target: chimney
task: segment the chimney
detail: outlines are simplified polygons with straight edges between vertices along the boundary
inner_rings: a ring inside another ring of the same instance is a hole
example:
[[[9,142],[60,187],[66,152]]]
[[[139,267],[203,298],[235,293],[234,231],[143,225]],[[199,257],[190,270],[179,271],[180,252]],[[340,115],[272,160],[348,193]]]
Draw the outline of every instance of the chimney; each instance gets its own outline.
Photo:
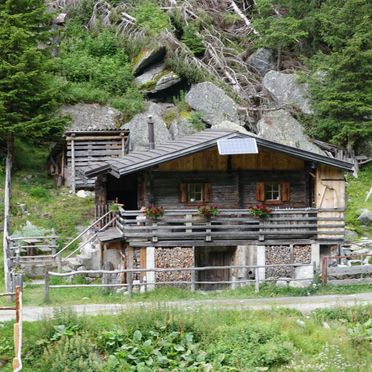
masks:
[[[149,149],[155,149],[155,140],[154,127],[154,123],[152,115],[149,115],[148,118],[148,133]]]

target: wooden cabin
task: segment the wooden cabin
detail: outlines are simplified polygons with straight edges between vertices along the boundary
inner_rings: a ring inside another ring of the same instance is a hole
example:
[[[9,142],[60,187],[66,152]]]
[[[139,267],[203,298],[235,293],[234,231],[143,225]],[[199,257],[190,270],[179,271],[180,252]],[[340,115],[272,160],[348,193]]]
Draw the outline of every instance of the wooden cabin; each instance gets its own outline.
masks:
[[[121,158],[128,152],[129,146],[129,131],[122,129],[108,129],[106,128],[101,130],[97,129],[93,130],[88,129],[84,130],[74,130],[66,131],[62,139],[55,145],[50,154],[48,160],[50,173],[55,179],[58,186],[64,185],[70,187],[73,192],[79,189],[94,189],[95,179],[88,179],[82,176],[80,172],[87,164],[103,161],[112,158]]]
[[[151,268],[156,267],[173,267],[177,264],[201,266],[256,265],[305,261],[319,263],[321,252],[337,248],[344,238],[345,181],[343,172],[351,170],[352,164],[340,160],[265,140],[254,135],[243,134],[237,131],[208,129],[196,134],[143,151],[135,151],[121,158],[111,159],[85,167],[83,171],[86,177],[96,177],[96,200],[99,205],[115,200],[122,204],[115,229],[112,233],[105,232],[102,242],[105,250],[110,249],[110,242],[114,240],[116,249],[119,242],[127,261],[127,267]],[[232,275],[238,279],[253,274],[239,270],[233,272],[223,269],[200,272],[198,280],[223,281],[230,280]],[[155,221],[145,217],[141,208],[151,204],[164,207],[165,215]],[[257,204],[264,205],[273,210],[266,219],[259,219],[252,215],[249,209]],[[220,212],[217,216],[203,220],[198,213],[199,206],[216,206]],[[153,277],[149,281],[168,280],[165,276]],[[269,273],[262,269],[261,276],[275,275],[274,271]],[[276,276],[285,276],[287,272],[278,270]],[[187,277],[188,273],[179,273],[178,279]]]

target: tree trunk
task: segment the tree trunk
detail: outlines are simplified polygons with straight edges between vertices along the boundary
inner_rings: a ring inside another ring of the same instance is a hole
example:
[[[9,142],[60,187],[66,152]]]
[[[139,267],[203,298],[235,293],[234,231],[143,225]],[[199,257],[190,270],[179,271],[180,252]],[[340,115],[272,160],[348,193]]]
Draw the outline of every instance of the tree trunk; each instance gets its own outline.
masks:
[[[6,169],[5,176],[4,209],[3,249],[4,269],[4,281],[6,292],[11,292],[11,285],[9,268],[8,263],[8,239],[10,223],[10,209],[11,187],[11,174],[13,158],[14,140],[13,134],[9,133],[7,137],[7,146]]]

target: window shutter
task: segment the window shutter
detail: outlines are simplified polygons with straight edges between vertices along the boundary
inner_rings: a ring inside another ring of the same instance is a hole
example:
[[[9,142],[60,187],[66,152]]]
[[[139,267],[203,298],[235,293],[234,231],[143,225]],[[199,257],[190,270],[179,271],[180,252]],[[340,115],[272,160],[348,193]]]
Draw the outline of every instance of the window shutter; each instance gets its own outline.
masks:
[[[209,183],[205,183],[203,187],[204,187],[204,202],[211,202],[212,200],[212,185]]]
[[[187,184],[183,183],[182,182],[179,186],[179,202],[184,203],[188,202],[187,201]]]
[[[284,201],[289,201],[290,193],[290,184],[287,182],[283,182],[285,183],[281,183],[280,188],[281,186],[281,201],[286,202]]]
[[[265,184],[262,182],[258,182],[256,185],[256,199],[259,201],[265,201]]]

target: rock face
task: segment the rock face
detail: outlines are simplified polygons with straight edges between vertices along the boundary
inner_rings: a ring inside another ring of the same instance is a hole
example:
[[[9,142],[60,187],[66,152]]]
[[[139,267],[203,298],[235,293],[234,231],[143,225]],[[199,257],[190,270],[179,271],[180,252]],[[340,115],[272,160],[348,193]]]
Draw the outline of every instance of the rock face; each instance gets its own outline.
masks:
[[[309,141],[309,139],[304,132],[301,124],[296,120],[285,110],[279,110],[267,112],[257,124],[258,131],[258,135],[265,139],[304,150],[324,155],[323,151],[314,144]]]
[[[225,120],[213,126],[212,125],[213,129],[226,129],[235,130],[245,134],[250,134],[244,127],[231,121]]]
[[[180,82],[181,78],[175,73],[171,71],[167,73],[160,77],[160,78],[156,83],[155,87],[152,92],[154,93],[167,89]]]
[[[274,66],[273,59],[273,55],[271,50],[266,48],[260,48],[255,52],[249,56],[248,61],[247,61],[252,69],[257,72],[262,76],[264,76],[268,71],[272,70]]]
[[[156,76],[161,73],[164,69],[166,64],[162,63],[158,63],[147,70],[142,74],[140,76],[136,77],[134,81],[136,85],[140,88],[145,87],[152,83],[153,82],[155,82]]]
[[[198,131],[192,124],[192,123],[185,119],[181,119],[180,121],[174,121],[171,125],[169,129],[170,134],[173,140],[175,140],[181,137],[182,137],[193,134],[198,132]]]
[[[148,149],[148,116],[152,115],[154,122],[155,140],[155,144],[163,143],[171,140],[170,134],[161,116],[162,111],[162,107],[159,105],[154,103],[150,103],[149,107],[146,112],[135,115],[130,121],[122,126],[123,129],[130,129],[130,145],[131,151],[136,150],[144,150]]]
[[[150,49],[146,49],[142,50],[135,60],[133,71],[134,75],[139,75],[143,72],[150,66],[163,60],[166,53],[166,50],[164,46],[159,46]]]
[[[359,220],[363,225],[367,225],[367,226],[371,224],[372,222],[372,211],[371,211],[367,209],[363,209],[362,212],[358,218],[358,222]]]
[[[228,120],[239,124],[239,117],[237,107],[234,101],[224,93],[224,91],[210,82],[203,82],[193,86],[185,97],[186,101],[192,109],[202,112],[204,121],[211,125],[215,125],[223,121]]]
[[[119,127],[121,122],[121,112],[113,108],[107,106],[103,106],[96,104],[78,104],[74,105],[69,105],[63,106],[61,112],[65,115],[70,115],[72,119],[72,123],[69,130],[91,130],[114,129]]]
[[[297,83],[295,74],[286,74],[276,71],[270,70],[264,77],[262,82],[265,89],[269,92],[272,97],[279,105],[292,106],[307,114],[312,114],[313,112],[310,102],[307,84],[301,84]]]

